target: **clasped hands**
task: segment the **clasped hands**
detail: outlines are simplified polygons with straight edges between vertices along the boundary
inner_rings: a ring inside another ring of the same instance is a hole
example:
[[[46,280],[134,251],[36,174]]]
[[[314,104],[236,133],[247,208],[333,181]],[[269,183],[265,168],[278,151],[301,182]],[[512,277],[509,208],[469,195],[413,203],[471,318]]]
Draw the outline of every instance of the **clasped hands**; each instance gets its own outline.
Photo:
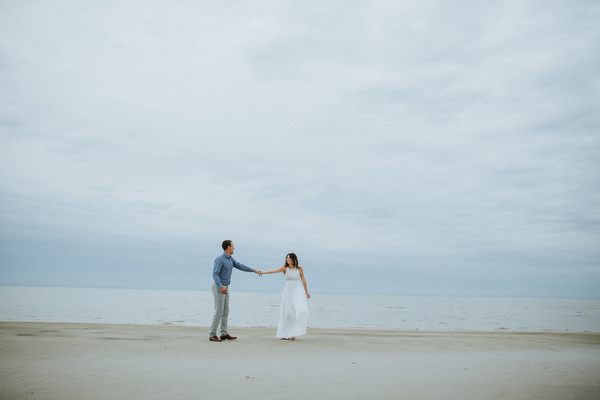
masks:
[[[254,272],[258,274],[260,276],[261,276],[265,273],[262,271],[255,270]]]

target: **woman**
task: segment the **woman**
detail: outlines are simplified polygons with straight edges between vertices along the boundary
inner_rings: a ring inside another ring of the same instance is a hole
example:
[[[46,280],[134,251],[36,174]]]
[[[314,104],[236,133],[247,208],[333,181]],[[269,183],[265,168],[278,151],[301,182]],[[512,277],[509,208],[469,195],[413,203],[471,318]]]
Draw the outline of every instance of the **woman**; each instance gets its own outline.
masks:
[[[264,274],[268,274],[284,272],[286,281],[282,295],[278,328],[276,336],[283,340],[293,340],[298,336],[306,334],[308,321],[308,307],[307,300],[310,296],[307,290],[307,286],[302,267],[298,265],[298,261],[297,256],[293,253],[288,253],[284,266],[274,270],[264,272]]]

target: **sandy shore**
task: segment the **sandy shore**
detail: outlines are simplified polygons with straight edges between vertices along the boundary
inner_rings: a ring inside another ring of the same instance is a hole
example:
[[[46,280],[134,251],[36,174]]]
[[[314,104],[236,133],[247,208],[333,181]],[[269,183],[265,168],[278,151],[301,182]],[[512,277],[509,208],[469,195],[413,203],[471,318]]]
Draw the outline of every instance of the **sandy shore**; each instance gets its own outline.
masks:
[[[0,323],[0,399],[233,399],[237,398],[254,399],[468,399],[600,399],[600,333],[497,333],[343,330],[310,329],[308,335],[293,341],[277,341],[274,328],[230,328],[230,333],[239,336],[238,340],[219,343],[208,342],[207,328],[171,326],[45,323]]]

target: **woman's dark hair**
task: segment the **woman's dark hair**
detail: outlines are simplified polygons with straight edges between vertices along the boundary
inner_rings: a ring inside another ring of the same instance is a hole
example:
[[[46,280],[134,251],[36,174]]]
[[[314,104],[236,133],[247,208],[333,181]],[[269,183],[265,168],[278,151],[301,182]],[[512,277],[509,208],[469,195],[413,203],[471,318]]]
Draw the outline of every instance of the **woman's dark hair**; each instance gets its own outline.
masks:
[[[293,264],[297,269],[298,265],[298,259],[295,253],[288,253],[286,256],[286,261],[285,259],[284,267],[287,268],[288,266],[287,259],[288,255],[292,261]]]
[[[232,241],[233,240],[224,240],[222,243],[222,247],[224,251],[231,245]]]

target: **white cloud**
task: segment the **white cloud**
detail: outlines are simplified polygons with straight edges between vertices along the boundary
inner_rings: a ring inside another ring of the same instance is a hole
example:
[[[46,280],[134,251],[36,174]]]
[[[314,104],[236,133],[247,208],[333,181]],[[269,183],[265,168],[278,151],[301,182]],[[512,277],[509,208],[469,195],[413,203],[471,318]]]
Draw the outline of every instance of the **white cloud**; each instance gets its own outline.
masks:
[[[0,122],[2,217],[13,233],[44,231],[80,236],[122,235],[133,238],[219,242],[224,237],[243,239],[246,249],[281,251],[296,246],[311,258],[359,269],[369,260],[391,259],[391,269],[404,260],[436,273],[451,264],[458,280],[473,274],[473,264],[537,270],[549,257],[566,263],[575,254],[587,255],[577,262],[582,274],[599,261],[595,246],[599,240],[598,132],[600,30],[593,23],[600,10],[594,3],[549,3],[541,10],[533,3],[467,3],[376,2],[362,3],[221,2],[217,4],[146,2],[87,4],[66,1],[52,4],[28,2],[3,5],[0,20]],[[559,279],[547,292],[561,292]]]

